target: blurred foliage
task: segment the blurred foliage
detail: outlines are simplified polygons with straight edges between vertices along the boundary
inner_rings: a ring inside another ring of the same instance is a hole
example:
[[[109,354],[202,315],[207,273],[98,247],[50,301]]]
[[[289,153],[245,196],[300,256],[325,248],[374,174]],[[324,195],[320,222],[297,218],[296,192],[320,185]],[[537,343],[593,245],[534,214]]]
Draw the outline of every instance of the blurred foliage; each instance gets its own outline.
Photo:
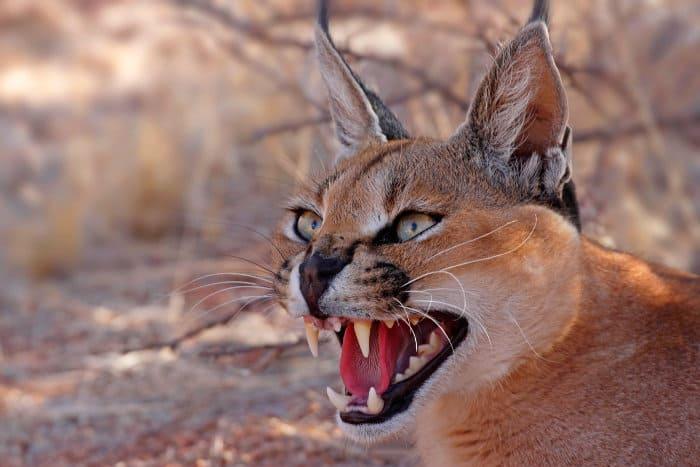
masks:
[[[0,155],[0,189],[5,203],[0,209],[0,239],[14,264],[36,276],[69,271],[84,261],[90,245],[182,234],[241,236],[215,224],[233,220],[268,229],[274,216],[252,220],[245,211],[256,205],[273,206],[300,179],[328,165],[331,153],[324,90],[316,73],[310,41],[311,2],[233,2],[206,0],[138,1],[63,0],[41,2],[14,0],[0,4]],[[575,177],[580,188],[586,232],[606,243],[673,265],[699,270],[700,161],[697,155],[700,142],[699,7],[693,1],[599,1],[555,2],[551,36],[569,93],[575,140]],[[359,72],[384,95],[415,134],[445,137],[461,122],[471,95],[499,42],[511,37],[530,7],[527,1],[494,2],[334,2],[332,32]]]

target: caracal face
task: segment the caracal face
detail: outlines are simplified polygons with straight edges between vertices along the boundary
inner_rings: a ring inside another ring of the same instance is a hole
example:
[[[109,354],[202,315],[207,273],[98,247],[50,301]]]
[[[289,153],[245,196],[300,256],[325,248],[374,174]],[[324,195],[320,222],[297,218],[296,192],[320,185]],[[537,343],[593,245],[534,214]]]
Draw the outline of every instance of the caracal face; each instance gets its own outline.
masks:
[[[304,318],[311,351],[317,353],[319,331],[335,333],[341,346],[339,370],[343,385],[327,389],[330,400],[338,409],[338,423],[349,438],[370,443],[412,429],[418,413],[443,393],[474,390],[502,379],[529,353],[547,350],[567,320],[563,311],[574,307],[579,285],[574,258],[579,254],[579,219],[571,178],[570,141],[566,97],[553,59],[545,23],[535,18],[500,53],[476,94],[468,117],[447,142],[411,137],[387,107],[361,83],[337,51],[329,36],[325,10],[322,6],[316,40],[321,72],[329,90],[331,110],[340,147],[338,162],[330,172],[313,179],[290,200],[275,235],[275,290],[281,305],[294,317]],[[541,309],[555,310],[543,317]]]

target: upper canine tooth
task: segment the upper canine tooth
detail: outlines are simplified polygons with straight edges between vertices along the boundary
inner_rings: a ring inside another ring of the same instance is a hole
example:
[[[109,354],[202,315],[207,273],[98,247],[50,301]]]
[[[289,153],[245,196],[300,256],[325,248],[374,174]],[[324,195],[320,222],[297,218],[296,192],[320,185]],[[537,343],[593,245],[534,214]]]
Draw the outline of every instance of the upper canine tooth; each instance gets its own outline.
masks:
[[[357,339],[360,348],[363,356],[366,358],[368,358],[370,350],[370,340],[371,326],[372,322],[368,320],[357,320],[353,322],[354,326],[354,329]]]
[[[367,408],[369,413],[373,414],[377,414],[381,412],[384,406],[384,402],[382,398],[378,396],[374,387],[371,387],[369,391],[367,402]]]
[[[318,356],[318,342],[319,330],[310,322],[305,322],[305,326],[307,342],[310,350],[313,356],[316,357]]]
[[[386,320],[388,321],[384,321],[384,323],[389,329],[393,328],[394,324],[395,324],[395,320]]]
[[[329,399],[332,404],[341,412],[345,411],[351,399],[351,396],[342,395],[336,392],[331,387],[327,387],[326,391]]]

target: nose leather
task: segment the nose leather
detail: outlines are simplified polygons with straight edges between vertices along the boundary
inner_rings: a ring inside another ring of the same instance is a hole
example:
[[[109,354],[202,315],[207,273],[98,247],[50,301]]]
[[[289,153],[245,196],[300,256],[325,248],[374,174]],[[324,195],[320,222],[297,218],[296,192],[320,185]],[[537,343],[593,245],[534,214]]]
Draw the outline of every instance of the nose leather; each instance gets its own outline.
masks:
[[[310,255],[299,267],[301,293],[307,304],[311,315],[321,319],[328,317],[319,308],[319,301],[336,275],[349,263],[349,259],[338,256],[331,256],[327,257],[317,252]]]

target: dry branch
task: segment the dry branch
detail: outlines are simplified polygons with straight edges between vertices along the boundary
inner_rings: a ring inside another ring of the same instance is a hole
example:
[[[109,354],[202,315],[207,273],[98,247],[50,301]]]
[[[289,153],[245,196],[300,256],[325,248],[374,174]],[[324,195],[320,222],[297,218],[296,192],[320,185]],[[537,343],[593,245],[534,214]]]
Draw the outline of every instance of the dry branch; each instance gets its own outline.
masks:
[[[254,144],[260,142],[268,137],[299,130],[308,127],[316,126],[320,124],[330,123],[331,117],[327,112],[321,115],[284,122],[255,130],[251,134],[251,136],[243,140],[242,143],[248,145]],[[396,105],[426,93],[432,90],[428,85],[395,97],[386,101],[388,105]]]
[[[215,327],[227,325],[241,312],[245,310],[248,306],[254,303],[261,303],[257,300],[253,300],[241,305],[231,312],[215,320],[208,321],[185,332],[174,338],[168,340],[153,342],[138,346],[128,347],[120,351],[123,354],[147,350],[155,350],[168,348],[172,350],[177,350],[180,345],[189,340],[197,337],[206,331]]]
[[[574,142],[593,141],[608,141],[644,134],[648,131],[648,125],[642,122],[637,122],[628,125],[615,127],[611,126],[604,126],[599,128],[584,130],[574,133]],[[700,122],[700,111],[688,114],[662,117],[655,120],[655,124],[661,129],[669,131],[678,131],[689,130],[697,127]]]
[[[299,40],[295,38],[275,36],[259,25],[239,19],[228,10],[216,6],[207,1],[199,0],[172,0],[176,3],[202,13],[233,30],[246,35],[250,39],[269,45],[280,47],[297,49],[306,52],[312,50],[314,46],[312,42]],[[355,59],[390,67],[409,76],[418,82],[421,86],[435,90],[448,102],[465,111],[469,108],[469,102],[458,95],[447,85],[431,77],[424,68],[410,65],[396,58],[367,53],[360,53],[341,47],[337,47],[345,56]]]

